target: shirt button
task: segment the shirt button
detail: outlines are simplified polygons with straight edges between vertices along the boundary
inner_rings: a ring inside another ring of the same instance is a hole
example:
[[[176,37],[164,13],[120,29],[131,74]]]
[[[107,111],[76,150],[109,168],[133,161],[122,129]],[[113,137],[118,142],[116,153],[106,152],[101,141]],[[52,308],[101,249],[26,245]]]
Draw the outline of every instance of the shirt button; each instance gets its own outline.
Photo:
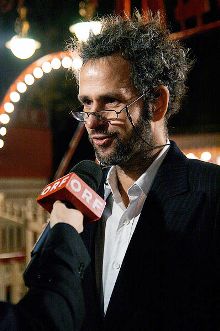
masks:
[[[114,262],[113,265],[113,269],[120,269],[120,265],[121,267],[120,263],[116,262]]]
[[[126,220],[123,222],[124,225],[128,225],[130,222],[130,220]]]

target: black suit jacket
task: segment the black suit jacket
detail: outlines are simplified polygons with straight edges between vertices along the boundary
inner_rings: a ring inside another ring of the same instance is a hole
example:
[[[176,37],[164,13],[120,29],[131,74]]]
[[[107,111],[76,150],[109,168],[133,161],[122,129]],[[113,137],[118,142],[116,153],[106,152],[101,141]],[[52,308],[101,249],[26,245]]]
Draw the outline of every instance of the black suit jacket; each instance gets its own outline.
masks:
[[[105,317],[103,317],[100,306],[95,274],[95,240],[98,224],[88,225],[83,234],[84,240],[92,259],[91,267],[87,271],[84,281],[84,289],[87,311],[87,316],[84,322],[83,330],[94,331],[102,330],[109,331],[187,331],[215,331],[220,330],[220,192],[220,167],[196,160],[188,160],[172,141],[169,151],[158,172],[148,195],[119,273]]]
[[[25,284],[29,287],[29,291],[25,296],[18,304],[14,305],[7,303],[0,303],[0,331],[79,331],[81,327],[84,316],[84,303],[81,285],[81,280],[84,270],[90,261],[87,251],[80,237],[74,228],[69,225],[58,223],[50,231],[47,241],[42,251],[32,260],[24,274]]]

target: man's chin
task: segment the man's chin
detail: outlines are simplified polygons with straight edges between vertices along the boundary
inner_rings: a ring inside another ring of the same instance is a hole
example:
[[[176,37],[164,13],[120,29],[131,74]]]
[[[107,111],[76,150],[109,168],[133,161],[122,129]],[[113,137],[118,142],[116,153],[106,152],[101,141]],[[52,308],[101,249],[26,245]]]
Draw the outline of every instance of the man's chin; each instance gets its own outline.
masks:
[[[97,159],[102,165],[109,166],[113,165],[112,160],[113,162],[114,157],[113,159],[112,155],[109,155],[105,153],[101,153],[100,151],[95,150],[95,154]]]
[[[124,164],[124,163],[128,162],[128,157],[123,156],[116,153],[102,153],[99,151],[95,151],[95,153],[97,160],[104,166],[108,166],[106,167],[117,165],[119,166]]]
[[[112,148],[108,148],[93,146],[97,160],[103,165],[108,166],[114,165],[118,164],[117,159],[117,154]]]

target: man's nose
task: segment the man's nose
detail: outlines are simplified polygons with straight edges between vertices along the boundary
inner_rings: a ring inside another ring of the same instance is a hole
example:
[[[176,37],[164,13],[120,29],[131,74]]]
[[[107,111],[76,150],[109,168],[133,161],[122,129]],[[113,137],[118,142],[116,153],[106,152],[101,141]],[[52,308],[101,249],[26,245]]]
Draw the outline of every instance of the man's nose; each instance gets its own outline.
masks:
[[[100,101],[93,100],[92,105],[92,106],[90,109],[90,113],[87,119],[86,120],[86,127],[90,128],[88,129],[93,129],[101,125],[101,126],[106,124],[104,119],[102,117],[102,111],[100,110],[104,109],[104,107],[105,105]]]
[[[102,126],[107,124],[106,120],[102,119],[100,115],[100,114],[96,113],[98,112],[94,112],[90,114],[86,121],[86,123],[85,123],[87,128],[92,129],[93,129],[99,126]]]

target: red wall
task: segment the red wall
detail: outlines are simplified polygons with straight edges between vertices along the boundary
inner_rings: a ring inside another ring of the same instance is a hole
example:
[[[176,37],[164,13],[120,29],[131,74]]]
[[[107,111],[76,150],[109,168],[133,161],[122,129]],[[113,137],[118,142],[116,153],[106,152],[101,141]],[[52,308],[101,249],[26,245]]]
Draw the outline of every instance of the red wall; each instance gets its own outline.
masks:
[[[51,134],[49,129],[27,128],[8,128],[6,139],[4,147],[0,151],[0,177],[33,177],[38,178],[43,177],[49,178],[50,176],[52,161],[52,151]]]

